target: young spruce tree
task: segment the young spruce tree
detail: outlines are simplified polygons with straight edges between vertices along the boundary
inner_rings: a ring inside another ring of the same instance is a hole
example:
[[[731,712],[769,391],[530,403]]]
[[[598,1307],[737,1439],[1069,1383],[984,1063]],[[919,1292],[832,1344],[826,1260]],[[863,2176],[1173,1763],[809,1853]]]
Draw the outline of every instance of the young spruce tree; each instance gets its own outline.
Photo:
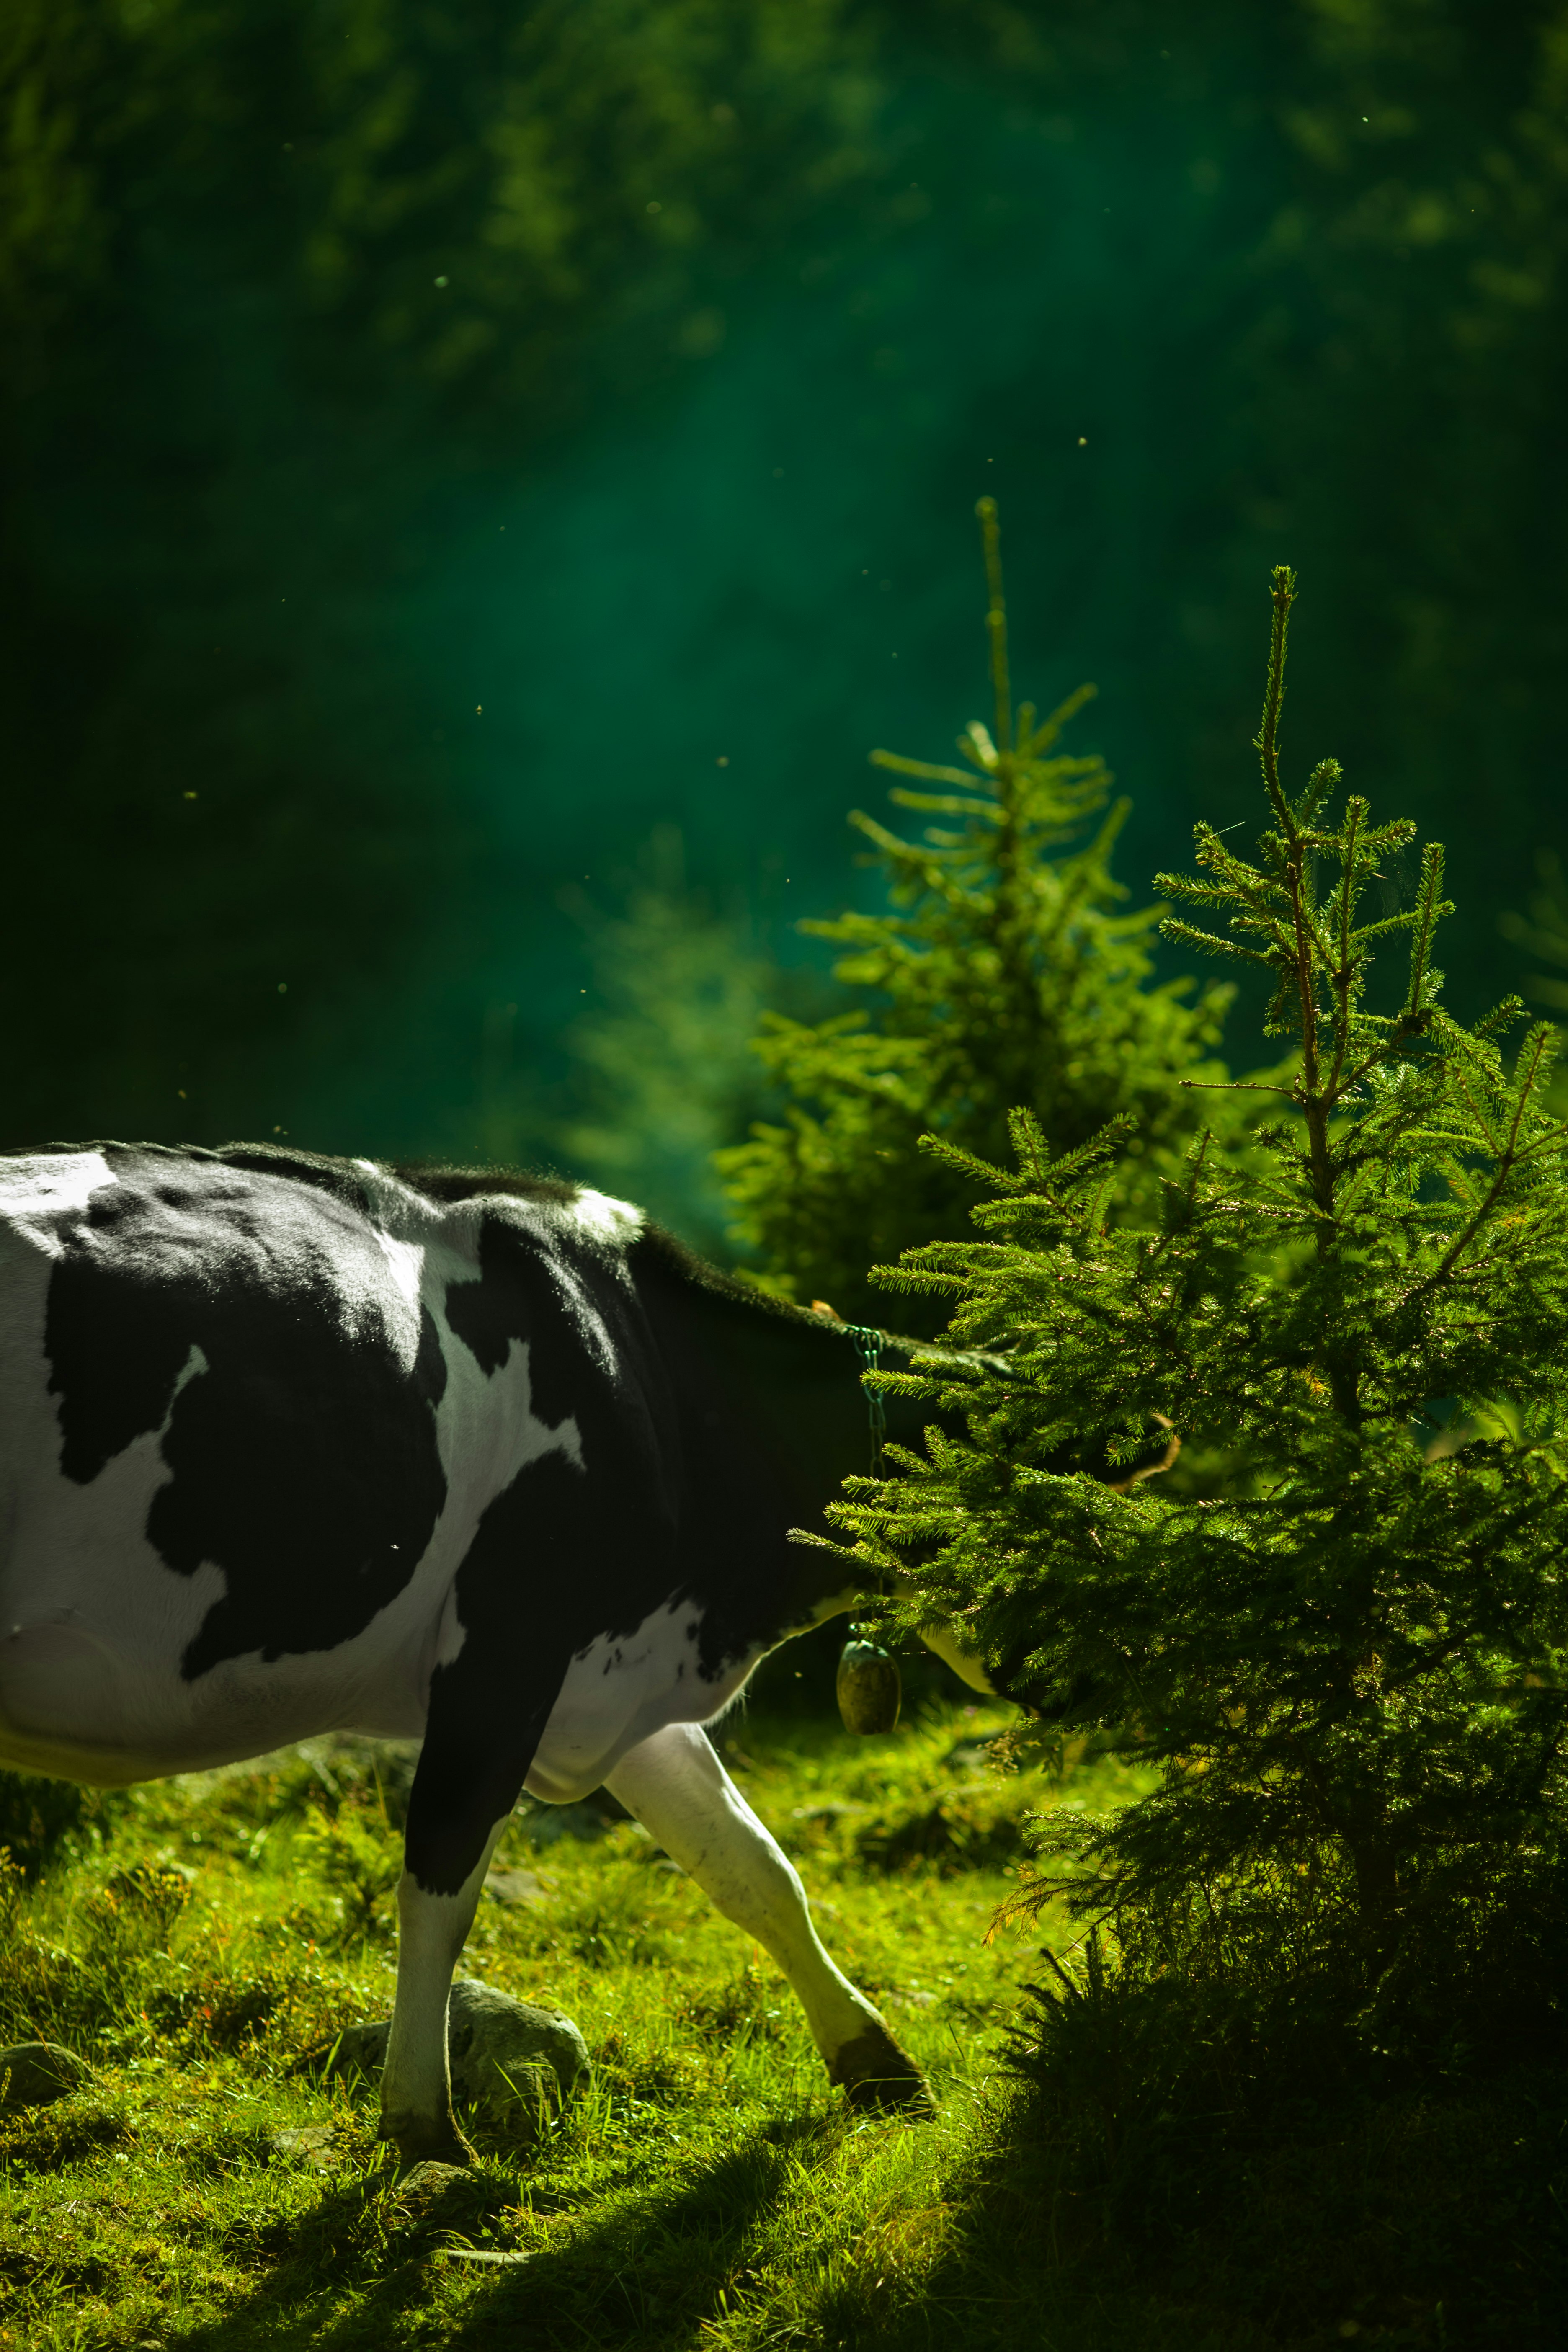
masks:
[[[872,845],[886,877],[893,911],[806,922],[801,928],[845,947],[835,977],[870,1003],[812,1025],[773,1013],[755,1046],[787,1106],[783,1122],[754,1126],[749,1141],[717,1154],[742,1238],[760,1254],[763,1277],[796,1297],[824,1297],[850,1319],[877,1319],[867,1268],[920,1242],[966,1233],[971,1186],[957,1164],[914,1149],[925,1132],[986,1158],[1006,1151],[1008,1111],[1026,1104],[1056,1151],[1073,1151],[1119,1113],[1138,1121],[1123,1204],[1149,1203],[1156,1169],[1173,1167],[1194,1113],[1174,1082],[1216,1046],[1229,988],[1213,987],[1187,1003],[1188,981],[1151,987],[1150,936],[1160,910],[1117,911],[1128,894],[1111,877],[1110,859],[1128,803],[1108,804],[1110,779],[1099,757],[1073,757],[1058,749],[1064,728],[1094,691],[1086,686],[1043,720],[1029,703],[1013,709],[995,504],[978,503],[987,578],[993,727],[973,721],[957,744],[963,768],[874,751],[873,763],[919,782],[892,788],[894,803],[939,821],[910,841],[858,811],[849,820]]]
[[[1444,1011],[1431,950],[1444,902],[1440,848],[1426,847],[1412,908],[1365,919],[1367,892],[1415,828],[1378,823],[1325,760],[1292,798],[1281,781],[1278,742],[1293,575],[1274,572],[1272,639],[1259,748],[1268,817],[1252,863],[1207,824],[1196,828],[1197,874],[1156,882],[1210,922],[1166,919],[1173,940],[1267,971],[1273,989],[1266,1029],[1293,1047],[1259,1155],[1224,1168],[1200,1137],[1153,1232],[1114,1222],[1110,1210],[1129,1172],[1123,1126],[1054,1152],[1031,1110],[1014,1113],[1015,1171],[984,1165],[938,1136],[927,1154],[993,1196],[973,1213],[984,1237],[912,1250],[882,1281],[957,1300],[948,1337],[1010,1360],[931,1383],[950,1418],[883,1483],[858,1482],[837,1514],[861,1560],[919,1586],[900,1617],[954,1613],[1010,1687],[1033,1698],[1049,1725],[1123,1743],[1158,1769],[1157,1786],[1111,1820],[1049,1815],[1035,1899],[1062,1889],[1082,1913],[1117,1917],[1124,1939],[1183,1918],[1189,1954],[1202,1922],[1328,1923],[1320,1948],[1383,1979],[1395,1953],[1439,1952],[1552,1878],[1568,1814],[1568,1132],[1544,1104],[1555,1033],[1536,1024],[1510,1060],[1499,1042],[1523,1016],[1512,1000],[1470,1030]],[[1410,947],[1404,996],[1373,1012],[1367,994],[1374,951],[1403,931]],[[1170,1432],[1186,1451],[1169,1475],[1138,1478]]]

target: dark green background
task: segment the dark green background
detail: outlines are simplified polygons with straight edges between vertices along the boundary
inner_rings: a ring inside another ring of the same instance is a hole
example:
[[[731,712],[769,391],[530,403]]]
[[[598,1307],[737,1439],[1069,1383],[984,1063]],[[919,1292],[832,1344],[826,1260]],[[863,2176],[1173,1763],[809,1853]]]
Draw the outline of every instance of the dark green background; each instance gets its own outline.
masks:
[[[1134,886],[1182,854],[1192,818],[1249,810],[1268,566],[1289,560],[1303,575],[1287,746],[1302,760],[1333,750],[1375,803],[1448,839],[1461,910],[1447,960],[1461,1013],[1521,976],[1498,916],[1528,897],[1536,850],[1563,843],[1563,245],[1568,221],[1568,7],[1494,0],[852,5],[846,0],[6,0],[0,316],[5,375],[5,1140],[122,1133],[203,1140],[279,1130],[324,1150],[468,1154],[550,1149],[593,1092],[572,1042],[603,981],[584,903],[616,904],[655,829],[679,828],[692,922],[707,905],[763,958],[799,959],[789,921],[872,887],[850,868],[843,812],[882,791],[862,762],[875,742],[935,756],[984,701],[973,499],[1002,501],[1020,688],[1045,699],[1091,676],[1102,695],[1079,730],[1136,800],[1119,868]]]

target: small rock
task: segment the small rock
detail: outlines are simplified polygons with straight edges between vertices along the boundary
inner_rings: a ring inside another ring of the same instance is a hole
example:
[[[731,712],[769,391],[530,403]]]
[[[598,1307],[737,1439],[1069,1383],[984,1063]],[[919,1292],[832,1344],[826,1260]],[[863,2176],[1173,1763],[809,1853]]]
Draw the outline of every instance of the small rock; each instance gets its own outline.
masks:
[[[318,2169],[331,2169],[334,2160],[332,2152],[336,2137],[333,2127],[328,2125],[316,2124],[280,2129],[272,2135],[272,2145],[279,2154],[306,2163]]]
[[[572,2092],[589,2063],[586,2045],[576,2025],[563,2013],[519,2001],[472,1979],[458,1979],[452,1987],[448,2013],[448,2056],[454,2101],[479,2104],[515,2125],[522,2121],[536,2127],[549,2109]],[[384,2066],[390,2029],[390,2019],[344,2031],[328,2073],[375,2074]]]
[[[324,2072],[328,2077],[370,2075],[379,2073],[384,2062],[390,2029],[390,2019],[369,2024],[346,2028],[329,2049],[313,2051],[299,2063],[301,2069],[312,2069],[325,2059]]]
[[[602,1808],[584,1801],[556,1805],[541,1803],[524,1817],[522,1832],[531,1845],[549,1846],[568,1838],[584,1843],[596,1842],[605,1836],[611,1824]]]
[[[545,1903],[549,1898],[545,1885],[533,1872],[521,1868],[503,1868],[491,1871],[485,1880],[485,1892],[507,1906],[534,1906]]]
[[[511,2184],[479,2169],[456,2167],[438,2160],[426,2160],[412,2167],[398,2181],[393,2194],[388,2219],[395,2229],[426,2242],[426,2250],[444,2252],[470,2246],[476,2234],[491,2234],[517,2194]],[[432,2246],[429,2242],[444,2238],[447,2243]]]
[[[436,2160],[426,2160],[415,2165],[396,2184],[393,2200],[399,2223],[405,2228],[424,2229],[454,2219],[460,2208],[464,2212],[475,2202],[471,2177],[466,2169]]]
[[[396,2202],[409,2205],[425,2204],[446,2194],[454,2185],[467,2187],[471,2178],[466,2168],[428,2158],[411,2168],[397,2184]]]
[[[92,2069],[71,2051],[47,2042],[31,2042],[0,2048],[0,2113],[47,2104],[68,2095],[93,2079]]]
[[[448,2048],[455,2097],[505,2109],[521,2097],[525,2104],[535,2105],[542,2095],[552,2101],[570,2095],[590,2063],[586,2044],[577,2026],[561,2012],[518,2001],[471,1979],[459,1979],[453,1986],[448,2015]],[[532,2078],[525,2089],[523,2076]]]

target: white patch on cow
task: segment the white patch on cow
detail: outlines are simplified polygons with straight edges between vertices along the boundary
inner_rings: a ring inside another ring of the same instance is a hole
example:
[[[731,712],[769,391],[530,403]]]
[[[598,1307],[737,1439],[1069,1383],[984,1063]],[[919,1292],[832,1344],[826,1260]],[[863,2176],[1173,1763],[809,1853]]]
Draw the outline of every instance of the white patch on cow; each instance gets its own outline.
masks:
[[[435,1314],[448,1379],[436,1414],[437,1451],[447,1483],[447,1498],[421,1566],[420,1586],[445,1586],[445,1599],[427,1643],[412,1666],[408,1697],[422,1729],[431,1672],[460,1657],[467,1634],[457,1608],[453,1581],[479,1531],[484,1511],[528,1466],[553,1453],[563,1454],[579,1472],[584,1467],[581,1433],[574,1415],[551,1425],[533,1411],[530,1346],[514,1342],[503,1361],[489,1373],[447,1327],[443,1308],[447,1281],[471,1279],[476,1269],[447,1250],[427,1253],[426,1301]]]
[[[413,1224],[423,1229],[429,1226],[433,1215],[438,1217],[443,1213],[426,1197],[386,1169],[367,1159],[356,1159],[349,1162],[363,1178],[371,1216],[391,1226]]]
[[[574,1416],[551,1425],[533,1408],[529,1347],[514,1342],[503,1361],[489,1373],[446,1323],[447,1287],[477,1278],[481,1217],[468,1202],[444,1212],[391,1179],[379,1190],[378,1211],[394,1231],[380,1234],[383,1248],[401,1251],[405,1265],[417,1256],[421,1276],[419,1300],[434,1322],[447,1377],[435,1414],[437,1453],[448,1486],[445,1505],[413,1578],[354,1640],[337,1650],[288,1660],[292,1680],[318,1690],[317,1712],[331,1696],[338,1701],[330,1725],[379,1736],[418,1738],[424,1731],[431,1674],[460,1656],[467,1633],[458,1614],[455,1579],[476,1538],[483,1513],[530,1464],[560,1452],[579,1470],[584,1466],[581,1433]]]
[[[199,1344],[193,1342],[185,1362],[176,1378],[171,1395],[170,1404],[158,1436],[160,1444],[169,1426],[174,1405],[192,1379],[210,1371],[209,1361]]]
[[[208,1562],[189,1577],[172,1574],[142,1533],[153,1496],[171,1476],[161,1450],[176,1399],[191,1381],[209,1370],[204,1352],[194,1345],[175,1381],[161,1428],[139,1433],[85,1486],[57,1474],[24,1483],[14,1500],[12,1554],[0,1617],[0,1754],[27,1768],[109,1783],[141,1778],[169,1741],[170,1685],[184,1697],[179,1712],[189,1717],[193,1700],[178,1672],[184,1647],[209,1609],[224,1597],[226,1579]],[[228,1688],[221,1703],[237,1717],[225,1723],[224,1738],[245,1738],[257,1715]],[[60,1437],[47,1396],[48,1458],[58,1465]]]
[[[626,1248],[637,1239],[644,1225],[644,1213],[635,1206],[586,1187],[579,1191],[567,1213],[597,1239],[616,1247]]]
[[[374,1228],[376,1238],[400,1290],[406,1300],[417,1309],[420,1301],[424,1251],[419,1245],[395,1237],[378,1226]]]
[[[698,1668],[702,1611],[692,1601],[677,1598],[663,1603],[629,1633],[599,1636],[573,1659],[525,1783],[530,1793],[547,1802],[572,1801],[598,1785],[624,1755],[660,1727],[672,1722],[710,1723],[734,1700],[762,1654],[760,1650],[727,1666],[717,1679],[706,1678]]]
[[[0,1160],[0,1215],[33,1226],[36,1220],[49,1220],[64,1213],[82,1213],[94,1192],[119,1182],[100,1153],[35,1154]],[[53,1234],[36,1235],[51,1255],[59,1255],[60,1244]]]
[[[447,1592],[437,1628],[431,1663],[431,1669],[452,1665],[461,1654],[466,1638],[466,1631],[458,1615],[456,1591],[452,1589]]]

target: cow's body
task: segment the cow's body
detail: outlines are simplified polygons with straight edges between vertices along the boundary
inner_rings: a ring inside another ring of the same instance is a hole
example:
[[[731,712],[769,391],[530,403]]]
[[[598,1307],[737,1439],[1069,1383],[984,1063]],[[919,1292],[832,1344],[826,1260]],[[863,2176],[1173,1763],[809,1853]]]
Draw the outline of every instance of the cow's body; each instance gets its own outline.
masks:
[[[817,1553],[792,1543],[864,1456],[854,1357],[831,1325],[753,1300],[697,1265],[624,1205],[569,1186],[452,1177],[405,1181],[375,1166],[237,1149],[217,1154],[115,1146],[0,1160],[0,1761],[89,1781],[116,1783],[229,1761],[332,1728],[423,1738],[407,1831],[398,2000],[384,2091],[387,2129],[408,2155],[454,2152],[442,2031],[447,1986],[493,1844],[521,1789],[563,1801],[608,1780],[729,1913],[771,1947],[800,1992],[831,2070],[850,2085],[908,2096],[919,2077],[816,1942],[794,1873],[726,1779],[699,1727],[723,1710],[765,1651],[836,1604]]]

